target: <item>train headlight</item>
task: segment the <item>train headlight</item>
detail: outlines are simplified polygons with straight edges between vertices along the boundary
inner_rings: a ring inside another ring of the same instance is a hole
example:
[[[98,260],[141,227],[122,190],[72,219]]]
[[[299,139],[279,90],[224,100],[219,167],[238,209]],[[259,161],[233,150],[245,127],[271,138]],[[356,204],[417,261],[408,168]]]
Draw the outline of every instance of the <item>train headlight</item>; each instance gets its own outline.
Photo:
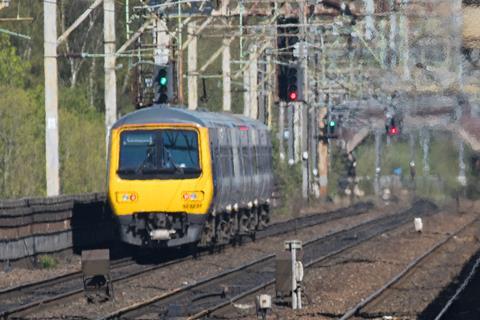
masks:
[[[116,194],[116,198],[117,202],[121,203],[125,203],[134,202],[138,199],[137,193],[133,192],[117,192]]]
[[[188,191],[182,193],[182,197],[184,201],[202,201],[204,196],[204,193],[201,191]]]

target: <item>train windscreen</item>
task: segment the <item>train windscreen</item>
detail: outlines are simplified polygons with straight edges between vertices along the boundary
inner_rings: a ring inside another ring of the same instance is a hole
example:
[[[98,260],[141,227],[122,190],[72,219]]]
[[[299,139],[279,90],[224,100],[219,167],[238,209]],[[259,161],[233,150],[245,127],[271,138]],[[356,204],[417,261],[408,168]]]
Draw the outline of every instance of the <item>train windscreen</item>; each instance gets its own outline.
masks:
[[[128,179],[178,179],[193,178],[199,175],[201,171],[199,160],[198,135],[196,131],[190,130],[168,129],[161,129],[159,130],[143,130],[125,131],[121,133],[120,159],[117,173],[123,178]]]

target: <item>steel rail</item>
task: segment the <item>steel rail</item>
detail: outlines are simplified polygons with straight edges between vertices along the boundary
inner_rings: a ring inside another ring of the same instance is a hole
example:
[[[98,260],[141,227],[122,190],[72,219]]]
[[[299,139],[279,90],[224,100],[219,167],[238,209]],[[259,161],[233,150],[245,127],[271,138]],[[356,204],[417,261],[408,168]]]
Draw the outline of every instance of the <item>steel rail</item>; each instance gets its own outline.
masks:
[[[335,210],[327,213],[316,213],[294,219],[270,224],[267,229],[259,231],[259,235],[255,239],[260,239],[278,234],[282,231],[270,232],[276,228],[283,228],[286,232],[291,227],[291,223],[296,223],[297,228],[307,228],[318,222],[320,223],[329,222],[337,218],[339,219],[353,215],[363,213],[373,208],[373,204],[369,202],[364,203],[358,203],[352,206]],[[19,292],[27,289],[32,290],[47,285],[51,285],[55,283],[66,281],[82,275],[82,271],[75,271],[60,276],[22,284],[15,286],[3,288],[0,289],[0,301],[6,295],[15,292]],[[112,265],[115,268],[123,267],[132,263],[133,262],[132,258],[125,258],[113,262]],[[318,219],[319,216],[324,218],[326,219]],[[344,211],[348,211],[353,210],[345,214]],[[313,222],[308,220],[316,220]]]
[[[454,302],[458,297],[464,290],[470,282],[473,276],[475,275],[480,264],[480,256],[476,261],[469,274],[462,284],[456,291],[454,295],[448,300],[442,309],[437,315],[434,320],[440,320],[450,308]]]
[[[188,320],[199,319],[208,315],[210,315],[214,312],[226,307],[232,303],[244,298],[267,287],[272,286],[276,281],[274,278],[269,281],[261,284],[256,287],[249,290],[243,293],[232,298],[228,301],[222,303],[208,309],[203,310],[194,315],[187,318]],[[313,260],[304,265],[305,268],[308,268],[318,263],[328,259],[365,242],[379,235],[380,234],[376,233],[358,242],[348,245],[330,253]],[[398,227],[399,226],[394,226],[391,228],[386,229],[379,232],[382,233],[387,232]],[[344,229],[339,232],[345,231]],[[308,243],[304,244],[307,245]]]
[[[262,284],[246,292],[232,298],[228,301],[208,309],[202,311],[198,313],[187,318],[188,320],[199,319],[204,317],[208,315],[211,315],[219,310],[227,307],[231,304],[243,298],[261,290],[261,289],[272,286],[275,282],[275,279],[273,279],[267,283]],[[365,238],[358,242],[347,245],[326,255],[321,256],[304,264],[304,268],[308,268],[348,250],[359,245],[376,237],[380,234],[390,231],[399,227],[409,222],[408,220],[404,222],[390,227],[383,230],[378,233],[375,233]],[[372,221],[369,221],[363,224],[369,224]],[[344,229],[339,232],[345,231]]]
[[[45,308],[65,300],[72,299],[76,297],[80,297],[84,291],[83,287],[76,287],[78,288],[66,292],[43,299],[38,300],[0,312],[0,319],[7,319],[10,317],[14,317],[23,316],[39,309],[40,308]],[[139,270],[116,277],[112,280],[112,284],[120,281],[137,277],[149,272],[183,262],[191,259],[191,257],[186,257],[180,259],[169,261],[159,264],[141,268]],[[132,263],[127,263],[118,268],[127,267],[134,264],[134,260],[131,260]],[[72,276],[70,280],[80,280]],[[53,279],[55,284],[59,282],[56,278]],[[46,281],[46,284],[53,284]],[[80,274],[78,277],[83,273],[79,272]]]
[[[76,271],[68,273],[59,276],[38,281],[30,282],[22,284],[16,286],[8,287],[0,289],[0,302],[6,295],[13,294],[20,295],[22,291],[27,290],[34,290],[41,287],[48,285],[52,285],[58,283],[70,280],[76,278],[81,277],[83,271]],[[129,264],[132,262],[132,258],[125,258],[114,261],[111,265],[116,268],[124,266]]]
[[[306,228],[316,225],[330,222],[335,220],[349,217],[355,215],[362,214],[373,208],[371,201],[366,203],[359,203],[352,206],[335,210],[330,212],[313,214],[306,216],[272,224],[265,229],[257,232],[256,240],[279,235],[284,233]],[[35,300],[28,303],[3,310],[0,309],[0,319],[5,319],[15,316],[21,316],[37,310],[41,308],[46,308],[61,301],[75,298],[81,296],[83,292],[83,287],[77,287],[71,290],[46,298]],[[9,296],[21,296],[21,293],[27,291],[34,292],[39,289],[51,287],[56,284],[63,284],[67,281],[77,281],[81,279],[82,271],[77,271],[57,277],[4,289],[0,293],[0,301]],[[145,267],[141,266],[138,270],[121,275],[112,279],[114,284],[120,281],[137,277],[152,271],[160,269],[205,255],[210,253],[206,250],[202,250],[195,257],[189,256]],[[121,268],[136,264],[133,259],[126,259],[121,261],[112,271],[116,271]]]
[[[185,292],[199,287],[202,285],[208,284],[216,280],[221,279],[225,277],[249,268],[253,268],[257,265],[261,265],[265,262],[271,261],[275,256],[275,254],[270,254],[256,260],[252,262],[245,264],[233,269],[228,270],[188,285],[176,288],[168,292],[154,297],[146,301],[142,302],[123,308],[112,313],[104,317],[97,318],[98,320],[111,319],[116,319],[120,318],[126,314],[135,311],[152,304],[168,298],[172,297],[176,294]]]
[[[473,224],[479,221],[480,218],[476,218],[465,225],[459,228],[453,233],[444,238],[438,242],[425,252],[409,263],[401,272],[396,275],[381,287],[371,294],[345,313],[339,320],[345,320],[357,315],[359,311],[369,304],[393,285],[399,281],[409,272],[414,268],[421,262],[435,252],[439,248],[445,244],[454,237],[460,233]]]
[[[147,301],[126,307],[98,319],[115,319],[137,317],[148,314],[150,309],[164,309],[172,303],[184,303],[189,310],[187,315],[192,319],[205,316],[253,292],[271,284],[275,281],[273,273],[275,255],[272,254],[230,270],[225,271],[219,274],[182,287],[177,288],[168,293],[157,296]],[[402,225],[415,215],[423,216],[432,212],[432,207],[426,208],[420,208],[421,212],[413,212],[418,207],[413,207],[405,211],[392,215],[370,220],[354,227],[331,233],[307,242],[303,245],[304,255],[312,255],[319,254],[321,257],[314,257],[305,264],[307,267],[329,257],[361,243],[378,235]],[[227,298],[222,296],[220,301],[209,307],[203,307],[204,303],[200,310],[195,310],[194,299],[190,296],[194,293],[198,294],[216,287],[238,287],[238,282],[242,284],[241,288],[248,285],[248,281],[254,282],[253,288],[247,288],[235,296]],[[322,255],[322,250],[328,251]],[[227,285],[230,280],[230,286]]]

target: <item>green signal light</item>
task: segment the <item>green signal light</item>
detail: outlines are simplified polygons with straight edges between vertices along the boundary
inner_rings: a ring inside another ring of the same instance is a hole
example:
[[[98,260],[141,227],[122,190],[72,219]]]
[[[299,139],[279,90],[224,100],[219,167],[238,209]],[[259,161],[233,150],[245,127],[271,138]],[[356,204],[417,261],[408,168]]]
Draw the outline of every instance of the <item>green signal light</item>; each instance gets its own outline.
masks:
[[[159,85],[165,86],[167,83],[168,82],[166,77],[161,77],[159,83],[161,84]]]
[[[332,120],[329,122],[329,126],[332,127],[336,126],[336,122]]]

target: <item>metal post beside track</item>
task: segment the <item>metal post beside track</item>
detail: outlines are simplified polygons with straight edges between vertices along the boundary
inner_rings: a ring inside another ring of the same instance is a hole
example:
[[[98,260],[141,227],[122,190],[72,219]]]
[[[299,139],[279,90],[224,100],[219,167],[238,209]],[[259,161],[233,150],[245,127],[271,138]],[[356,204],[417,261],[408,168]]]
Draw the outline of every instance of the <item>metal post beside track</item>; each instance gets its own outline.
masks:
[[[302,309],[301,294],[301,290],[297,283],[299,279],[298,273],[297,253],[296,251],[302,249],[302,242],[299,240],[290,240],[284,242],[285,251],[286,250],[291,252],[292,280],[292,288],[291,292],[292,296],[292,309]]]

